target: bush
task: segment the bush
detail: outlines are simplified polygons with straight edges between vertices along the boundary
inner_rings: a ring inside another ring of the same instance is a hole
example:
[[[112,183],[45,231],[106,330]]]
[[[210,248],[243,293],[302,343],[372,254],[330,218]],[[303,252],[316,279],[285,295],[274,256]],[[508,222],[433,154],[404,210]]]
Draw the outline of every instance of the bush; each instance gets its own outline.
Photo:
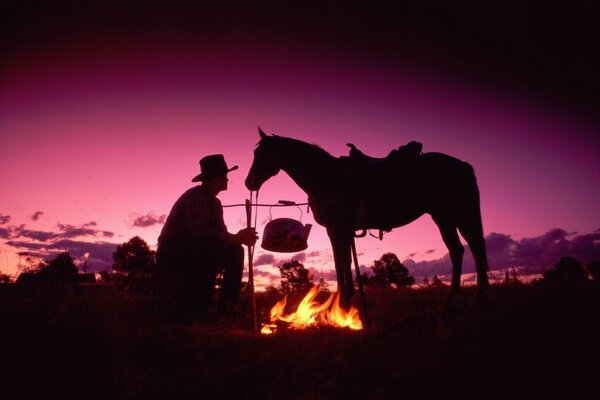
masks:
[[[564,257],[556,264],[555,264],[553,269],[548,270],[543,273],[543,279],[549,281],[573,281],[584,280],[588,278],[588,271],[584,269],[583,264],[571,257]]]

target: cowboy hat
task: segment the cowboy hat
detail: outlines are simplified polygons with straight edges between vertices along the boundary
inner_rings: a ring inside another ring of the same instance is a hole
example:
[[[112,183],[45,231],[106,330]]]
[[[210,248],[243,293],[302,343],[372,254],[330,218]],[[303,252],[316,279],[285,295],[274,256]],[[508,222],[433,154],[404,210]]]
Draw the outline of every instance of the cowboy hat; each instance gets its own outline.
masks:
[[[201,181],[206,182],[220,175],[226,174],[234,170],[238,169],[237,164],[229,169],[222,154],[215,154],[206,156],[199,161],[201,173],[196,176],[192,179],[192,182],[196,182]]]

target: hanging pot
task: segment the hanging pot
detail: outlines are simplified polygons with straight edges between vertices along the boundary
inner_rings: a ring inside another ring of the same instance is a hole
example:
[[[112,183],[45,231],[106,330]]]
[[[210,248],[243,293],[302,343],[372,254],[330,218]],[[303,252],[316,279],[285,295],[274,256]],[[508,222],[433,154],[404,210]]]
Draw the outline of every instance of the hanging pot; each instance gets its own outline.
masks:
[[[265,227],[261,244],[262,248],[269,251],[287,253],[303,251],[308,247],[307,241],[312,225],[308,224],[304,225],[299,221],[289,218],[279,218],[269,221]]]

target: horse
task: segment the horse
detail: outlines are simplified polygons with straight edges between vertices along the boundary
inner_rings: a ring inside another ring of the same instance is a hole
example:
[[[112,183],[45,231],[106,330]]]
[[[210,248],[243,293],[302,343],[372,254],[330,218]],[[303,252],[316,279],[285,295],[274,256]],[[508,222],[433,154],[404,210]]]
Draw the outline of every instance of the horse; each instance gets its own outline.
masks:
[[[487,273],[489,269],[481,217],[479,191],[473,167],[465,162],[445,154],[432,152],[419,154],[411,159],[395,163],[390,161],[392,155],[385,159],[375,159],[368,157],[334,157],[319,146],[291,138],[275,135],[268,135],[259,129],[260,139],[254,151],[254,159],[244,184],[249,190],[256,191],[269,179],[283,170],[308,196],[308,202],[317,223],[325,227],[332,246],[337,279],[338,290],[344,303],[349,304],[354,293],[354,285],[351,269],[351,253],[355,233],[360,230],[377,229],[384,231],[409,224],[424,214],[429,214],[437,226],[449,253],[452,265],[452,274],[450,290],[446,297],[447,301],[453,299],[459,291],[464,249],[459,237],[458,231],[467,242],[475,259],[477,276],[477,296],[484,294],[489,288]],[[358,149],[349,144],[354,152]]]

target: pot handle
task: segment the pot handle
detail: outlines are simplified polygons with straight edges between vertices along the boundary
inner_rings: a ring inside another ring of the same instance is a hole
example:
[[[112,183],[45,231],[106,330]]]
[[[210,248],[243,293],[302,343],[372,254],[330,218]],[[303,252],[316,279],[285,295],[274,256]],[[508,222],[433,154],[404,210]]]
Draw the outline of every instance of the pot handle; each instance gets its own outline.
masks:
[[[269,209],[269,214],[268,221],[270,222],[272,219],[272,209],[274,206],[281,207],[296,206],[300,212],[300,216],[298,220],[300,222],[302,222],[302,218],[303,214],[302,209],[297,205],[295,201],[283,200],[279,200],[277,204],[278,205],[272,205]]]

